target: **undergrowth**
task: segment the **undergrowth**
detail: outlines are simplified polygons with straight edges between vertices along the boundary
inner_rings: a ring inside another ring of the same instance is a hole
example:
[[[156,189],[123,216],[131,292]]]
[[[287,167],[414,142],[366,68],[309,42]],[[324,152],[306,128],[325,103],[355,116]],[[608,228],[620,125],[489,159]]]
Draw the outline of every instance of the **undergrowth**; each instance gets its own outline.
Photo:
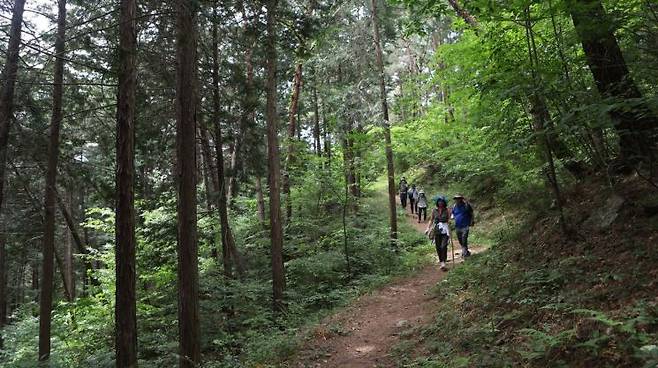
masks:
[[[402,230],[398,247],[391,247],[388,237],[388,217],[387,202],[378,192],[370,191],[360,200],[356,211],[347,211],[345,235],[343,231],[341,203],[330,202],[330,198],[323,201],[324,209],[298,209],[292,222],[287,223],[285,249],[287,288],[287,311],[277,316],[271,312],[271,282],[268,231],[256,220],[254,200],[242,198],[236,201],[237,213],[246,213],[232,219],[239,247],[243,252],[248,271],[244,279],[226,280],[219,263],[209,257],[211,244],[216,244],[217,224],[215,218],[203,217],[199,221],[200,243],[200,319],[204,367],[274,366],[295,352],[304,336],[304,326],[312,325],[336,308],[344,305],[357,296],[386,283],[392,278],[413,271],[426,262],[431,251],[421,235],[407,227],[402,214],[399,221]],[[176,290],[175,211],[174,201],[165,201],[161,207],[141,211],[145,225],[138,235],[138,308],[140,367],[176,366],[177,362]],[[89,295],[79,298],[73,303],[59,302],[54,309],[52,367],[114,367],[113,341],[114,277],[114,257],[112,240],[113,220],[112,211],[99,209],[90,214],[89,226],[105,236],[106,245],[92,257],[106,265],[94,275],[99,284],[91,287]],[[12,318],[15,322],[3,329],[5,348],[0,351],[0,365],[7,368],[33,366],[36,359],[38,320],[38,305],[33,302],[23,306]],[[350,273],[346,266],[349,257]]]
[[[396,350],[399,366],[416,367],[657,367],[658,362],[658,254],[655,241],[657,234],[655,219],[642,214],[641,206],[627,205],[620,208],[618,221],[604,229],[588,227],[585,220],[602,207],[613,193],[603,195],[600,184],[594,184],[566,193],[571,200],[567,209],[574,234],[563,237],[553,217],[544,215],[537,218],[525,217],[515,225],[500,223],[495,244],[486,252],[474,256],[453,271],[435,289],[436,297],[441,300],[441,308],[436,311],[435,321],[421,332],[404,337]],[[638,191],[627,190],[623,195],[629,201],[637,199]],[[647,197],[645,190],[640,195]]]

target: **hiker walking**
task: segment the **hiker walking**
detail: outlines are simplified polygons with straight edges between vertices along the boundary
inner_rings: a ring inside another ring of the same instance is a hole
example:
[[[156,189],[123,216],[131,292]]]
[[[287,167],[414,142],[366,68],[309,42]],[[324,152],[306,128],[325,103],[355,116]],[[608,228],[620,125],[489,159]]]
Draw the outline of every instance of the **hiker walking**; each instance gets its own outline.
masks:
[[[400,181],[399,188],[400,200],[402,207],[406,209],[407,199],[408,185],[406,180],[403,176]]]
[[[411,210],[411,214],[414,214],[415,210],[417,212],[415,203],[418,196],[418,192],[415,184],[412,184],[411,188],[408,192],[408,197],[410,205]]]
[[[451,211],[447,205],[447,200],[443,197],[439,197],[436,201],[436,206],[432,211],[430,221],[427,228],[426,233],[432,233],[429,231],[433,228],[434,241],[437,253],[439,257],[440,264],[440,268],[442,271],[446,271],[447,252],[449,239],[449,228],[448,223],[451,216]]]
[[[416,189],[415,184],[411,186],[414,188],[414,193],[413,197],[414,201],[414,209],[417,215],[418,213],[418,206],[419,194],[419,190]]]
[[[468,248],[468,241],[469,229],[474,223],[473,209],[469,202],[460,194],[456,194],[453,198],[456,202],[452,208],[452,217],[455,221],[455,227],[458,241],[462,249],[462,257],[469,257],[471,254]]]
[[[418,199],[416,202],[417,207],[418,223],[420,223],[421,221],[421,215],[423,218],[422,222],[423,220],[424,223],[427,219],[427,212],[428,202],[424,191],[422,189],[418,191]]]

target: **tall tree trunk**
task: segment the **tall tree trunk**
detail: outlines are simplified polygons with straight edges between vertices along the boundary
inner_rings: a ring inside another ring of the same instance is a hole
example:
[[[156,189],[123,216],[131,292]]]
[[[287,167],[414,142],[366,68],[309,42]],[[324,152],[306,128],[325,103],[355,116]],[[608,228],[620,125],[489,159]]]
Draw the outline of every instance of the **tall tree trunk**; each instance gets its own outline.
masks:
[[[229,191],[231,199],[239,193],[239,184],[237,178],[237,173],[244,169],[244,154],[243,141],[247,136],[255,127],[255,112],[258,105],[258,98],[255,87],[254,78],[253,53],[256,41],[254,35],[255,31],[251,22],[245,22],[244,33],[248,35],[248,45],[245,54],[245,91],[242,103],[243,107],[243,112],[240,121],[238,136],[235,143],[235,148],[231,163],[231,176],[229,180]]]
[[[0,330],[2,330],[5,325],[7,321],[7,289],[6,284],[7,278],[6,259],[5,251],[6,244],[4,232],[0,235]],[[0,349],[4,348],[3,347],[3,341],[1,333],[0,336]]]
[[[66,0],[58,0],[58,23],[55,44],[55,55],[52,111],[48,152],[48,164],[47,164],[44,213],[43,260],[40,307],[39,344],[39,361],[45,361],[49,359],[51,346],[51,318],[53,294],[53,274],[55,230],[56,181],[59,150],[60,131],[62,119],[63,79],[65,48],[66,12]]]
[[[137,81],[136,56],[137,50],[136,27],[136,0],[121,0],[119,40],[119,65],[117,105],[117,135],[116,152],[117,156],[116,185],[116,226],[115,235],[116,239],[115,250],[116,274],[115,339],[117,367],[137,367],[136,272],[136,250],[134,196],[135,168],[134,164],[135,106]]]
[[[604,98],[610,97],[622,100],[632,99],[637,100],[642,99],[642,94],[633,80],[613,31],[613,22],[605,11],[600,0],[571,0],[568,7],[577,33],[581,41],[586,56],[587,62],[598,90]],[[639,161],[651,161],[655,159],[656,139],[658,132],[658,117],[644,101],[638,101],[632,109],[624,107],[612,109],[609,113],[615,124],[615,128],[620,138],[620,157],[625,165],[631,167]]]
[[[540,95],[541,87],[541,81],[538,71],[540,63],[538,57],[529,7],[525,10],[526,17],[525,24],[527,47],[533,80],[533,91],[529,97],[531,114],[533,118],[533,127],[538,139],[538,144],[545,160],[547,167],[544,171],[550,188],[553,192],[559,215],[559,222],[563,234],[567,234],[568,230],[563,209],[563,200],[560,189],[554,161],[553,149],[555,145],[551,131],[547,131],[547,126],[552,126],[551,118],[543,96]]]
[[[0,77],[0,81],[2,84],[0,91],[0,207],[1,209],[4,198],[3,194],[8,148],[8,141],[14,105],[13,103],[15,86],[17,77],[19,54],[25,0],[15,0],[14,5],[7,50],[7,57],[4,68]]]
[[[73,301],[72,293],[69,287],[68,280],[66,272],[66,266],[64,261],[57,250],[56,248],[54,251],[54,256],[57,267],[57,271],[59,271],[59,274],[62,281],[62,287],[64,296],[66,300],[70,302]],[[52,289],[55,290],[55,288]]]
[[[396,191],[394,167],[392,145],[390,131],[390,124],[388,110],[387,95],[384,68],[383,55],[381,47],[380,35],[377,14],[377,0],[371,0],[371,10],[374,44],[375,44],[376,60],[380,91],[380,101],[383,115],[384,125],[385,148],[387,163],[388,191],[389,202],[390,240],[393,245],[397,245],[397,225],[396,202]]]
[[[230,161],[229,163],[230,167],[229,172],[228,183],[227,198],[231,203],[237,194],[237,177],[241,169],[240,157],[241,157],[240,151],[242,147],[241,143],[244,138],[243,133],[242,124],[240,123],[237,128],[232,145],[233,149],[230,156]]]
[[[207,130],[203,125],[202,121],[199,128],[199,133],[201,141],[202,156],[204,163],[203,167],[204,173],[204,183],[206,194],[206,206],[209,216],[214,214],[214,209],[213,205],[217,200],[217,175],[215,170],[211,153],[209,139]],[[218,259],[219,253],[214,240],[214,234],[211,241],[211,257],[214,259]]]
[[[198,2],[191,0],[177,0],[176,5],[177,17],[176,28],[177,74],[176,85],[177,131],[176,138],[177,166],[176,170],[178,191],[177,209],[178,217],[178,294],[179,364],[180,368],[194,368],[200,363],[200,342],[198,286],[198,260],[196,194],[196,156],[195,151],[197,91],[196,70],[197,66],[196,47],[196,15]]]
[[[352,135],[354,132],[350,123],[346,123],[344,127],[343,140],[343,153],[344,169],[345,181],[351,195],[352,210],[356,210],[356,199],[358,196],[358,190],[356,181],[355,160],[355,156],[354,145]]]
[[[297,63],[296,65],[293,82],[293,88],[288,116],[289,122],[287,133],[287,150],[282,184],[286,202],[286,219],[290,220],[292,213],[292,200],[291,195],[290,172],[294,160],[295,136],[297,129],[297,116],[300,92],[302,81],[302,63]]]
[[[280,202],[280,169],[278,139],[277,94],[277,63],[276,40],[276,16],[277,0],[268,0],[266,4],[267,12],[267,31],[266,48],[267,70],[267,102],[266,113],[268,148],[268,178],[270,202],[270,231],[273,286],[273,309],[278,312],[284,310],[285,271],[283,259],[283,239]]]
[[[320,138],[320,130],[321,132],[320,123],[319,105],[318,98],[317,87],[316,82],[317,84],[317,79],[314,74],[313,93],[314,119],[314,127],[313,131],[314,141],[314,151],[318,157],[322,157],[322,150]]]
[[[200,147],[196,150],[201,153],[199,160],[201,168],[201,173],[203,180],[203,184],[205,191],[206,209],[209,215],[213,213],[213,190],[211,182],[211,176],[212,176],[210,168],[211,165],[210,160],[210,147],[207,133],[203,128],[203,115],[199,113],[199,126],[197,127],[199,146]],[[200,105],[198,110],[201,110]]]
[[[213,66],[212,74],[213,88],[212,86],[213,116],[215,127],[216,164],[219,184],[218,207],[220,218],[222,246],[222,253],[224,272],[227,278],[232,277],[231,272],[231,258],[233,258],[238,272],[241,276],[244,273],[242,263],[236,249],[235,242],[230,226],[228,215],[228,206],[226,184],[224,172],[224,161],[222,145],[222,133],[220,121],[219,68],[219,58],[218,51],[219,43],[217,26],[217,22],[213,22],[212,29],[212,68]],[[214,9],[214,16],[216,19],[216,6]]]
[[[75,269],[73,245],[73,237],[71,231],[66,231],[65,265],[66,267],[66,279],[70,293],[71,301],[75,300],[76,295],[75,274]],[[67,192],[68,197],[67,204],[69,214],[72,213],[72,209],[73,197],[72,192]]]
[[[329,126],[328,121],[326,117],[323,104],[321,105],[322,113],[322,117],[323,127],[322,132],[324,144],[324,155],[326,159],[325,163],[329,167],[331,160],[331,138],[329,132]]]
[[[257,175],[256,178],[255,188],[257,193],[257,207],[258,219],[262,224],[265,220],[265,207],[262,186],[262,181],[260,175]]]

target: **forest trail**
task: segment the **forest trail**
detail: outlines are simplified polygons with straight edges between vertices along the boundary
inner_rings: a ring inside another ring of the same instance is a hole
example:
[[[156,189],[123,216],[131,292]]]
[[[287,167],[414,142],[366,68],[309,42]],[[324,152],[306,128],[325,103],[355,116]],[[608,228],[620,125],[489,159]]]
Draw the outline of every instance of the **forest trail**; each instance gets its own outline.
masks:
[[[313,329],[310,339],[303,347],[292,367],[306,368],[325,367],[395,367],[391,352],[402,334],[425,325],[431,321],[440,301],[436,299],[430,289],[447,276],[448,272],[441,272],[438,267],[438,261],[424,267],[415,274],[398,280],[359,298],[348,307],[334,315],[328,317]],[[419,223],[407,210],[406,219],[418,232],[424,232],[428,222]],[[459,263],[461,259],[457,246],[454,262]],[[471,252],[476,253],[482,249],[474,248]]]

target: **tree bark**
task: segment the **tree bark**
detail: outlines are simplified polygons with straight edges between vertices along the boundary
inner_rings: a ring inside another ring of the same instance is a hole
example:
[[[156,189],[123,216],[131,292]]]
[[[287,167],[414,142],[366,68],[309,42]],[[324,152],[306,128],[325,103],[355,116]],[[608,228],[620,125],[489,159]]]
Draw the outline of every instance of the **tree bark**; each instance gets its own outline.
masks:
[[[287,133],[287,150],[282,184],[286,202],[286,219],[290,220],[292,213],[292,200],[291,195],[290,172],[294,158],[294,153],[295,137],[297,129],[297,116],[300,92],[302,81],[302,63],[297,63],[295,70],[293,82],[293,88],[288,116],[289,122]]]
[[[389,204],[390,240],[393,245],[397,245],[397,226],[396,189],[393,156],[388,109],[386,85],[384,71],[383,55],[381,47],[380,35],[377,14],[377,0],[371,0],[371,11],[374,42],[375,46],[377,71],[379,76],[380,100],[383,116],[385,144],[385,148],[387,163],[388,190]]]
[[[50,355],[51,345],[51,318],[53,295],[53,270],[54,256],[56,197],[57,197],[56,186],[57,169],[59,153],[60,130],[63,115],[62,110],[64,64],[65,50],[66,10],[66,0],[58,0],[58,10],[57,33],[55,41],[55,55],[52,111],[48,149],[48,161],[46,175],[46,182],[44,208],[43,258],[40,307],[39,344],[39,361],[47,361]]]
[[[21,35],[25,0],[15,0],[14,5],[7,50],[7,57],[3,71],[0,80],[2,84],[0,91],[0,209],[4,200],[4,196],[3,192],[6,173],[6,166],[8,147],[8,141],[14,105],[13,101],[18,69],[19,52],[21,41]]]
[[[198,260],[196,194],[196,157],[195,150],[197,93],[196,72],[197,67],[196,46],[197,37],[196,24],[197,2],[193,0],[177,0],[176,45],[177,67],[176,90],[177,129],[176,140],[177,164],[176,170],[178,191],[177,209],[178,219],[178,294],[179,364],[180,368],[194,368],[200,363],[200,342],[198,286]]]
[[[7,289],[6,285],[7,281],[6,256],[5,257],[6,247],[5,234],[0,234],[0,331],[4,327],[7,321]],[[3,341],[1,333],[0,336],[0,349],[4,348],[3,347]]]
[[[136,55],[137,51],[136,12],[137,8],[136,0],[122,0],[120,5],[119,64],[117,107],[117,135],[116,152],[117,156],[116,183],[116,211],[115,248],[116,276],[115,331],[116,361],[117,367],[137,367],[137,328],[136,305],[136,249],[134,195],[135,173],[134,154],[135,136],[135,106],[137,82]]]
[[[325,165],[330,166],[331,158],[331,137],[329,133],[329,126],[328,121],[326,117],[323,104],[321,105],[323,126],[322,132],[324,144]]]
[[[255,188],[257,193],[257,208],[258,218],[261,223],[264,223],[265,219],[265,207],[262,186],[262,181],[260,175],[257,175],[256,178]]]
[[[469,25],[474,29],[477,34],[479,26],[477,20],[456,0],[448,0],[448,2],[456,13]]]
[[[563,209],[563,200],[560,189],[555,166],[553,150],[555,142],[552,138],[552,132],[545,130],[548,125],[552,126],[551,118],[543,97],[540,93],[541,87],[541,81],[538,72],[539,62],[531,19],[530,8],[528,7],[525,11],[526,16],[525,25],[527,47],[533,80],[533,92],[529,95],[530,103],[530,111],[533,118],[533,128],[536,133],[540,150],[544,157],[547,167],[544,171],[546,175],[547,182],[550,188],[553,192],[559,215],[559,223],[563,234],[568,234],[568,230]]]
[[[283,259],[283,237],[281,220],[280,195],[280,169],[278,139],[277,92],[277,63],[276,40],[276,16],[277,0],[268,0],[266,4],[267,12],[267,31],[266,48],[267,70],[267,101],[266,112],[268,147],[268,177],[270,204],[270,231],[273,286],[273,311],[279,312],[284,310],[285,271]]]
[[[320,138],[320,130],[321,132],[320,123],[319,105],[318,98],[317,87],[316,82],[317,84],[317,79],[314,75],[313,92],[313,96],[314,118],[314,127],[313,131],[314,141],[314,151],[318,157],[322,157],[322,150]]]
[[[613,31],[613,25],[600,0],[571,0],[569,4],[570,13],[577,33],[581,41],[588,65],[600,94],[605,98],[610,97],[621,100],[636,100],[637,104],[631,109],[624,107],[612,109],[609,114],[615,124],[615,128],[620,138],[620,157],[625,166],[634,167],[638,161],[646,161],[651,162],[655,159],[656,137],[658,130],[658,117],[645,102],[641,101],[643,96],[632,77]]]
[[[234,261],[238,272],[241,277],[244,273],[241,261],[236,248],[228,217],[228,205],[226,183],[224,172],[224,161],[222,145],[222,133],[220,121],[219,68],[218,41],[218,36],[217,23],[213,21],[212,30],[212,50],[213,66],[212,75],[213,85],[212,89],[213,113],[213,117],[215,125],[215,131],[216,163],[219,184],[218,207],[220,218],[222,246],[222,257],[225,276],[228,278],[232,277],[231,266],[231,257]],[[214,9],[214,17],[216,17],[216,6]]]
[[[197,152],[201,153],[199,158],[201,173],[203,180],[203,185],[205,189],[206,211],[207,209],[208,214],[212,214],[213,206],[213,200],[212,196],[213,190],[211,182],[210,163],[210,148],[207,134],[201,126],[203,125],[203,115],[199,113],[199,126],[197,127],[198,139],[198,147]],[[201,110],[201,106],[199,106],[199,110]]]
[[[70,294],[70,301],[74,301],[76,296],[75,271],[75,266],[73,254],[74,254],[73,247],[73,239],[71,230],[66,232],[65,264],[66,268],[66,280]],[[67,209],[70,214],[72,209],[73,197],[71,192],[68,192]]]

